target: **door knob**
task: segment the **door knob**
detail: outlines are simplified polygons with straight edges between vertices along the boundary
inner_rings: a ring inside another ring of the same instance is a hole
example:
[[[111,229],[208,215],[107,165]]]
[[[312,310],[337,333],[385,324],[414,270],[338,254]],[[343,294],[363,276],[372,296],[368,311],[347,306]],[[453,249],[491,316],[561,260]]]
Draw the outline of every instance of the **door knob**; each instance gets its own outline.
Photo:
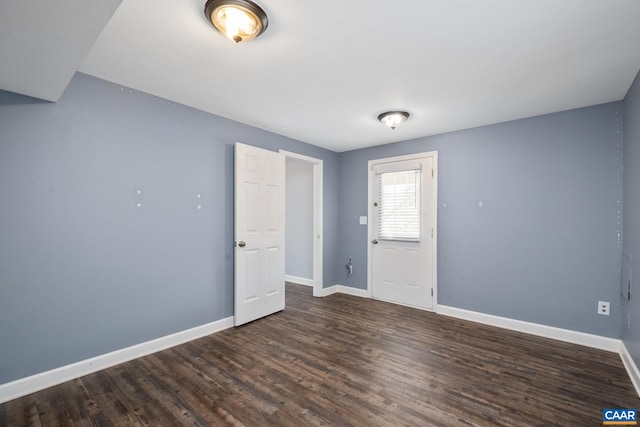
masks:
[[[378,240],[377,239],[373,239],[375,240],[372,240],[373,245],[374,244],[378,244]]]
[[[238,244],[238,246],[242,248],[246,246],[246,243],[244,241],[240,241]]]

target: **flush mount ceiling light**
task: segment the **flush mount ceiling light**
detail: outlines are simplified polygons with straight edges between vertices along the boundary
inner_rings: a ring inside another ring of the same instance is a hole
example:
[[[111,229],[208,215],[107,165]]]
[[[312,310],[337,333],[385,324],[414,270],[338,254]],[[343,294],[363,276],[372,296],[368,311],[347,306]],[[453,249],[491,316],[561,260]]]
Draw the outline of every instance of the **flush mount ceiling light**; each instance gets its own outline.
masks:
[[[218,31],[228,38],[238,43],[248,41],[258,36],[265,31],[268,25],[268,19],[264,10],[250,0],[208,0],[205,5],[205,15]]]
[[[379,115],[378,118],[379,121],[392,129],[394,129],[400,124],[407,120],[410,115],[408,112],[402,111],[389,111]]]

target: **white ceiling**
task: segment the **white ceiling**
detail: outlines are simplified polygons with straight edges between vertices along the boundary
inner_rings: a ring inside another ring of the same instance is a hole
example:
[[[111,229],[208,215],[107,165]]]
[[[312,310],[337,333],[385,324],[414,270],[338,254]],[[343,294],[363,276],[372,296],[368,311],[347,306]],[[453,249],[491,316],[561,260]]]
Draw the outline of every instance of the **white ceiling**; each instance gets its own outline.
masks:
[[[269,16],[268,31],[250,43],[236,45],[219,34],[203,16],[204,0],[124,0],[82,63],[78,71],[338,152],[623,99],[640,67],[640,0],[334,0],[312,1],[288,0],[258,0]],[[410,120],[393,131],[377,122],[377,114],[394,108],[411,112]],[[14,0],[0,0],[3,9]]]
[[[87,53],[122,0],[95,0],[90,2],[83,0],[59,0],[53,1],[31,0],[0,0],[0,89],[11,91],[55,102],[59,99]]]

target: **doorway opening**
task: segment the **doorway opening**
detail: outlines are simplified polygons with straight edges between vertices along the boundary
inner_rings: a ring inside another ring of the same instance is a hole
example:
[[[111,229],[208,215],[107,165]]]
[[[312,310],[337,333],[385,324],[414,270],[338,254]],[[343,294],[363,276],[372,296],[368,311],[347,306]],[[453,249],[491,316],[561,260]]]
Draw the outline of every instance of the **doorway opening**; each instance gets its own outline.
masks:
[[[285,259],[285,280],[313,287],[313,296],[321,296],[323,284],[323,160],[283,150],[279,150],[285,157],[286,164],[285,179],[286,183],[285,196],[286,212],[285,226],[286,230]]]

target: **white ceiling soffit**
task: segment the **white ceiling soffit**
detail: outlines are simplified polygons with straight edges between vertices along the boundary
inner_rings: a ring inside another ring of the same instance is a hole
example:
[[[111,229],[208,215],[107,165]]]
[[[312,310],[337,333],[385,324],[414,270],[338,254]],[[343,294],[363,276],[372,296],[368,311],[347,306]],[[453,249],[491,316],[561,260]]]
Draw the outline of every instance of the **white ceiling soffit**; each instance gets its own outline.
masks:
[[[58,101],[80,64],[122,0],[0,0],[0,89],[50,101]]]
[[[116,83],[339,152],[623,99],[640,66],[640,1],[636,0],[366,0],[341,1],[258,0],[270,19],[267,32],[249,43],[236,45],[219,34],[203,15],[204,0],[124,0],[80,67],[81,71]],[[379,123],[376,116],[387,110],[405,110],[411,113],[409,120],[393,131]]]

